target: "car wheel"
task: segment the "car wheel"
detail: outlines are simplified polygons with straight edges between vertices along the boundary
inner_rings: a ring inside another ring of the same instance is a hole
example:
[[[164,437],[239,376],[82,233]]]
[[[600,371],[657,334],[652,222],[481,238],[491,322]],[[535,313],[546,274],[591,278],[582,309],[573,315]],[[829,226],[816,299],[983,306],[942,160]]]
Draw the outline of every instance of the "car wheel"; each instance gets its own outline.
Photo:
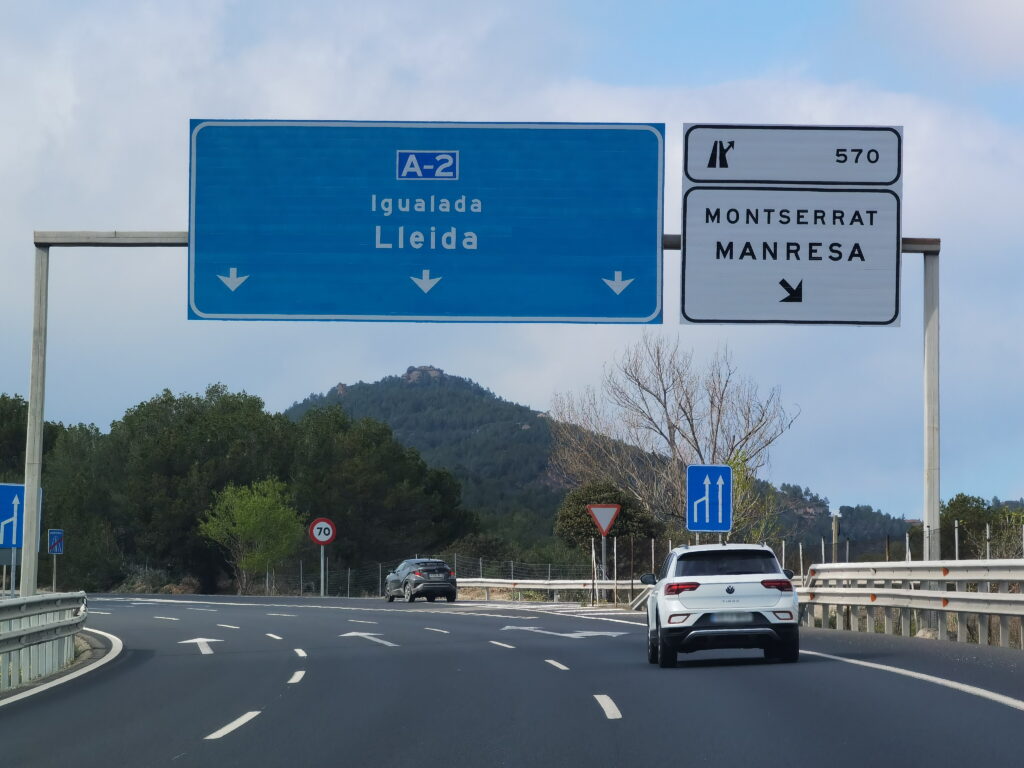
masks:
[[[780,644],[777,651],[777,658],[784,663],[796,663],[799,659],[799,634],[794,634],[792,638]]]
[[[451,603],[456,601],[457,597],[455,594],[451,594],[446,596],[446,600]]]
[[[407,602],[411,603],[415,601],[415,597],[412,590],[411,584],[407,581],[404,587],[404,597]]]
[[[659,659],[657,637],[656,633],[649,631],[648,633],[647,656],[648,662],[652,664],[657,664]]]
[[[390,594],[390,592],[386,592],[385,596],[384,597],[387,602],[393,602],[395,598],[394,595]]]
[[[436,596],[431,595],[426,598],[428,602],[433,603],[435,600]]]
[[[659,624],[657,627],[657,637],[658,645],[657,649],[658,655],[658,663],[660,668],[675,668],[677,665],[677,653],[674,647],[664,640]]]

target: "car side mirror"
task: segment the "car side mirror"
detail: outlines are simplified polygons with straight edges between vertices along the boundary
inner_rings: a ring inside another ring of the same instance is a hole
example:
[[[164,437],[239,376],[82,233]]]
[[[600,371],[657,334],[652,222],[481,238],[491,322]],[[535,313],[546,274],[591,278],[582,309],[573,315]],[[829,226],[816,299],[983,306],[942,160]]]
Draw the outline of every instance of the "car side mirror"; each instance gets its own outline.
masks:
[[[651,573],[646,573],[641,575],[640,580],[641,583],[647,585],[654,585],[658,582],[655,574]]]
[[[783,572],[787,579],[793,579],[795,575],[793,570],[789,569],[784,569]]]

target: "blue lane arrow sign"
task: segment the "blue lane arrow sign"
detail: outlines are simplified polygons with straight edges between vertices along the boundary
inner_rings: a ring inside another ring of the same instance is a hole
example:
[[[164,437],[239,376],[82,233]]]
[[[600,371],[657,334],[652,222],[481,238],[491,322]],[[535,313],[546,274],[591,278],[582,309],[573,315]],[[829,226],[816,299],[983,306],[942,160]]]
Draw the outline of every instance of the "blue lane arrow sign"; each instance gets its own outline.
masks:
[[[15,484],[0,484],[0,548],[11,549],[22,549],[23,535],[23,508],[24,486]]]
[[[324,320],[657,323],[662,317],[662,211],[664,124],[596,124],[390,123],[192,120],[191,132],[188,312],[191,319],[252,320]]]
[[[726,465],[691,465],[687,467],[686,483],[687,530],[694,532],[729,532],[732,526],[732,468]]]

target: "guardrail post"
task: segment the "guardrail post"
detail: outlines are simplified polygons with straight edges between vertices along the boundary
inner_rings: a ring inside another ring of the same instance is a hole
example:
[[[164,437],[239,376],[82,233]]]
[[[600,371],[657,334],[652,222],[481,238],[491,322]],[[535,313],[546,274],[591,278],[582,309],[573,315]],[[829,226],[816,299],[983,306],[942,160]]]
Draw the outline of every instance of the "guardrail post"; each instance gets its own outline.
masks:
[[[958,611],[955,615],[957,624],[956,639],[957,643],[964,643],[968,641],[967,626],[967,615]],[[966,591],[966,584],[961,581],[957,581],[955,586],[957,592]]]
[[[1009,647],[1009,617],[1005,614],[999,615],[999,643],[1000,647]],[[1001,581],[998,585],[998,592],[1004,594],[1009,592],[1009,586],[1007,581]]]
[[[901,624],[901,635],[905,637],[911,637],[911,612],[910,608],[900,608]]]

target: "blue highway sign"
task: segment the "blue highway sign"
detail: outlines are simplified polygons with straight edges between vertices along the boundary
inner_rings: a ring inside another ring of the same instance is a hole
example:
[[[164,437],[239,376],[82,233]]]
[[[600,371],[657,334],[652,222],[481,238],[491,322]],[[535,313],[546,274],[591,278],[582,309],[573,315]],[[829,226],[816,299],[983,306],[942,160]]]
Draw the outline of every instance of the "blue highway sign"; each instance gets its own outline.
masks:
[[[658,323],[662,314],[662,211],[664,124],[602,124],[384,123],[192,120],[190,126],[190,189],[188,311],[191,319]]]
[[[8,549],[13,548],[22,549],[24,521],[24,486],[17,484],[0,484],[0,548]]]
[[[63,529],[48,529],[48,541],[47,554],[54,555],[60,555],[64,554],[64,533]]]
[[[729,532],[732,527],[732,467],[725,465],[688,465],[686,476],[686,493],[687,529],[692,532]]]

